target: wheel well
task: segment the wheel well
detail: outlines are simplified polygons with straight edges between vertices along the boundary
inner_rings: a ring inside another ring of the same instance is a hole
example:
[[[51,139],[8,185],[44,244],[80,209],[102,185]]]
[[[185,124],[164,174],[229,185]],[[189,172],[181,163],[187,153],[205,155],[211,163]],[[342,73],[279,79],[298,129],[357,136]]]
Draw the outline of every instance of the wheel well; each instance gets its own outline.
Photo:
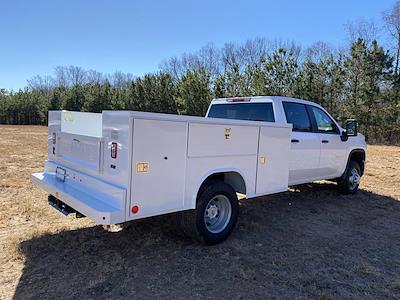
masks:
[[[366,154],[365,156],[365,151],[360,149],[361,150],[354,150],[350,153],[349,160],[350,161],[355,161],[359,163],[361,170],[362,175],[364,173]]]
[[[205,179],[200,187],[198,194],[200,194],[208,185],[214,181],[222,181],[228,184],[238,193],[246,194],[246,186],[245,182],[243,178],[239,173],[234,171],[229,171],[231,172],[227,172],[215,173],[209,176]]]

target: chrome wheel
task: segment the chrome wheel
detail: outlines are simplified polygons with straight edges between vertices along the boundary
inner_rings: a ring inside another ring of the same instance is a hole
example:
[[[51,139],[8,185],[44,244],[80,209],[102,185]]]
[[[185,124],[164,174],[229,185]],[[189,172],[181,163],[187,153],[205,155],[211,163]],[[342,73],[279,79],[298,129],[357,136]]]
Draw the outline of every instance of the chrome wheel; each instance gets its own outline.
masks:
[[[204,222],[207,230],[214,234],[222,232],[226,227],[231,219],[232,209],[231,204],[228,198],[224,195],[217,195],[212,198],[208,203],[204,212]]]
[[[361,177],[359,174],[358,170],[355,168],[354,167],[351,171],[348,181],[350,190],[353,190],[359,185]]]

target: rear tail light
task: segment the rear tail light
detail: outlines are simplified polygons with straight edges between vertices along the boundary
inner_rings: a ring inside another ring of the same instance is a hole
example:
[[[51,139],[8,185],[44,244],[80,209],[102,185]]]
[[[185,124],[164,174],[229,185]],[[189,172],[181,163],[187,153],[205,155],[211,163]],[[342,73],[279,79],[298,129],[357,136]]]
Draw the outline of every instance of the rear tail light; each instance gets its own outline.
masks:
[[[118,144],[116,142],[112,142],[111,147],[111,158],[115,159],[117,158],[117,154]]]

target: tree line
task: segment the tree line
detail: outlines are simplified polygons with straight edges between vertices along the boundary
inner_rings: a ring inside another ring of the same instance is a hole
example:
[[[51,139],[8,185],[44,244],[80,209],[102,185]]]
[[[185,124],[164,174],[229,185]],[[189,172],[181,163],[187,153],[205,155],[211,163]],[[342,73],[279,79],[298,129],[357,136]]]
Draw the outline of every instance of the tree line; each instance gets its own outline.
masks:
[[[348,26],[349,43],[346,47],[336,48],[324,42],[318,42],[305,50],[297,43],[276,40],[272,41],[265,38],[256,38],[240,44],[227,43],[221,49],[209,44],[194,53],[184,54],[179,57],[173,57],[162,62],[158,72],[139,77],[119,72],[110,75],[73,66],[55,68],[53,76],[36,76],[28,81],[28,87],[15,92],[0,89],[0,124],[46,124],[48,110],[71,110],[97,112],[104,110],[132,110],[204,116],[212,98],[263,95],[279,95],[307,99],[323,105],[336,118],[342,122],[348,118],[356,118],[359,122],[360,131],[364,133],[369,143],[400,144],[400,74],[399,67],[400,45],[400,5],[398,1],[393,8],[382,15],[387,36],[392,38],[388,44],[378,42],[373,24],[366,22],[359,22]]]

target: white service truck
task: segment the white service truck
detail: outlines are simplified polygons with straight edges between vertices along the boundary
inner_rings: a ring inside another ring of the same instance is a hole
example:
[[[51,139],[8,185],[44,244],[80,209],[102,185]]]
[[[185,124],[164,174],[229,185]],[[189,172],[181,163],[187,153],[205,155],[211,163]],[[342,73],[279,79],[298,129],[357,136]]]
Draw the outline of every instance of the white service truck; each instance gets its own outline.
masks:
[[[87,216],[98,224],[117,224],[157,215],[173,213],[178,219],[185,233],[207,244],[213,244],[223,241],[232,231],[237,221],[239,210],[237,192],[249,198],[286,191],[288,186],[326,179],[335,179],[343,193],[355,193],[364,170],[366,147],[364,136],[357,134],[357,122],[349,119],[344,130],[323,107],[308,101],[284,97],[262,96],[219,99],[213,100],[205,118],[130,111],[104,111],[100,114],[68,111],[49,111],[48,122],[48,156],[43,173],[32,174],[32,181],[49,193],[48,202],[64,214],[75,213],[77,217]]]

